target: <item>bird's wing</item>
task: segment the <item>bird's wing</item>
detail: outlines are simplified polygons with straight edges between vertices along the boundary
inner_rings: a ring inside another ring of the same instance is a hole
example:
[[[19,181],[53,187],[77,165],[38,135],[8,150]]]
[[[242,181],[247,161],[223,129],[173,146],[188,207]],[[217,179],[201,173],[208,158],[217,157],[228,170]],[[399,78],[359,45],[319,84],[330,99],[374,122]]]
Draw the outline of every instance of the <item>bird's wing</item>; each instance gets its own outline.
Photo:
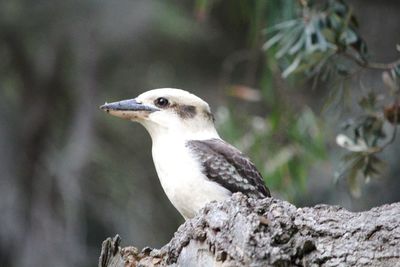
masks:
[[[241,192],[247,195],[258,198],[263,197],[270,197],[270,192],[264,183],[261,175],[252,162],[237,149],[224,141],[219,139],[210,139],[208,140],[192,140],[187,142],[187,145],[202,163],[204,174],[211,180],[218,183],[232,192]]]

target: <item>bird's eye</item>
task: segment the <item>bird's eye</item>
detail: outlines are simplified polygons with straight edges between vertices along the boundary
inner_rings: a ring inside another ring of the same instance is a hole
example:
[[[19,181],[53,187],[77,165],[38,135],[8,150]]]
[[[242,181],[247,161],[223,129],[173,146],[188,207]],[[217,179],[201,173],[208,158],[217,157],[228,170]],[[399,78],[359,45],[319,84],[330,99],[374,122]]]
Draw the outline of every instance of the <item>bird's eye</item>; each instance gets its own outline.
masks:
[[[168,99],[164,98],[165,97],[160,97],[158,98],[154,101],[154,102],[157,107],[164,108],[168,106],[169,104],[169,103]]]

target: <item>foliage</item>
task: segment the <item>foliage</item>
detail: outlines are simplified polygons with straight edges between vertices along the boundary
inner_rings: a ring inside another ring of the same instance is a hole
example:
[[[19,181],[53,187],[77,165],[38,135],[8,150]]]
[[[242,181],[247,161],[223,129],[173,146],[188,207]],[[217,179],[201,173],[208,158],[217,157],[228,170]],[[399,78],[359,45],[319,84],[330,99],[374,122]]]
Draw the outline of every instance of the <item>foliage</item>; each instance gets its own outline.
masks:
[[[380,175],[382,162],[376,154],[392,143],[396,135],[399,109],[399,89],[398,82],[400,75],[400,60],[389,64],[374,63],[369,61],[367,51],[367,45],[357,31],[358,23],[350,7],[342,0],[319,1],[300,1],[300,16],[294,19],[281,22],[269,28],[265,33],[270,37],[264,45],[265,49],[275,48],[274,54],[284,67],[281,75],[285,78],[296,73],[313,77],[315,82],[319,79],[335,84],[338,80],[339,87],[332,86],[331,101],[339,95],[347,94],[348,82],[354,80],[354,75],[361,70],[369,68],[385,70],[383,74],[383,82],[390,90],[383,90],[379,98],[372,90],[358,102],[363,112],[354,120],[348,120],[344,129],[350,132],[351,137],[341,134],[337,136],[337,144],[345,148],[349,151],[343,158],[343,169],[336,175],[336,179],[342,177],[347,179],[352,192],[355,196],[361,194],[357,177],[361,175],[367,181]],[[378,103],[378,98],[384,99],[383,95],[389,96],[392,101],[384,107]],[[392,124],[391,137],[387,138],[387,131],[383,128],[388,124]]]
[[[331,1],[321,7],[318,5],[308,5],[306,2],[301,10],[301,15],[297,18],[279,23],[271,27],[264,32],[268,35],[273,34],[264,45],[264,49],[268,49],[274,46],[278,47],[275,56],[278,59],[284,59],[284,65],[287,65],[281,74],[285,78],[294,73],[304,73],[311,76],[323,73],[322,77],[326,78],[333,74],[347,75],[350,67],[337,56],[342,55],[356,57],[364,61],[366,60],[367,46],[357,31],[358,23],[351,10],[344,1],[337,1]]]

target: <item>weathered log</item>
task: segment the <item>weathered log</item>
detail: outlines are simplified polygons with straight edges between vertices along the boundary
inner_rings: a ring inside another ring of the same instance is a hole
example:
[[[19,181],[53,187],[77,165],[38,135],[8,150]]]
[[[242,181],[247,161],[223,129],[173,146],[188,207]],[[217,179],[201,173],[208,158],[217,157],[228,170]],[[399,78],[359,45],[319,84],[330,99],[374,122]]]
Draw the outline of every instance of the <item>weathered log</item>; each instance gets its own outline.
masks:
[[[237,192],[229,200],[218,203],[210,203],[194,218],[181,225],[170,242],[159,250],[146,248],[141,251],[133,247],[120,248],[120,237],[104,240],[99,267],[146,266],[400,266],[400,203],[385,205],[363,212],[350,212],[338,206],[318,205],[314,207],[298,208],[285,201],[271,198],[259,200],[251,199]]]

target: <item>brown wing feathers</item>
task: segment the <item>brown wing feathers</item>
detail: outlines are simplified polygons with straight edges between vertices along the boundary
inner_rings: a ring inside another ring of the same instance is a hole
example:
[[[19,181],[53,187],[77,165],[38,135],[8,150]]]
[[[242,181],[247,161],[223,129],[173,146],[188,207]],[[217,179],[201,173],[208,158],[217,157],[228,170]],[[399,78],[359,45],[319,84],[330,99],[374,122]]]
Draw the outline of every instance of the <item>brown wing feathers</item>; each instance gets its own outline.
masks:
[[[262,198],[263,197],[269,197],[270,193],[268,189],[265,185],[262,177],[252,162],[238,150],[220,139],[210,139],[208,140],[196,140],[188,141],[187,145],[202,163],[204,173],[209,179],[218,183],[232,192],[241,192],[252,197]]]

